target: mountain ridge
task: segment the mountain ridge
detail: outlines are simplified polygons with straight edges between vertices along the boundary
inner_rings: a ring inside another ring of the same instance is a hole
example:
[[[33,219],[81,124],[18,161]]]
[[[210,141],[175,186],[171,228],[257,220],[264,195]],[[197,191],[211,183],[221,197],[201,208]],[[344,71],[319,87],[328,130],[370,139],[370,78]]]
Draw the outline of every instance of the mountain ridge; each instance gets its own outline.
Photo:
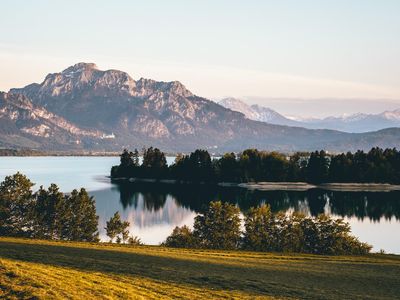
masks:
[[[197,148],[210,149],[217,152],[238,151],[252,147],[269,150],[290,151],[324,149],[334,151],[343,151],[372,148],[372,146],[393,147],[400,143],[400,130],[379,132],[358,135],[331,130],[312,130],[304,128],[271,124],[247,119],[244,114],[226,108],[210,100],[193,94],[179,81],[165,82],[142,78],[135,80],[126,72],[115,70],[101,70],[93,63],[79,63],[60,72],[48,74],[42,83],[34,83],[22,88],[11,89],[9,94],[24,95],[32,104],[42,108],[81,129],[100,132],[98,136],[81,138],[80,147],[87,149],[99,149],[120,150],[124,148],[140,148],[144,146],[156,146],[166,151],[180,152],[191,151]],[[49,140],[42,136],[38,147],[45,148],[49,146]],[[267,118],[273,112],[263,110],[259,107],[252,107]],[[61,144],[56,147],[77,147],[77,144]],[[64,140],[68,140],[67,135],[63,133]],[[20,135],[26,138],[26,133]]]
[[[290,126],[298,126],[310,129],[326,129],[337,130],[352,133],[362,133],[394,127],[400,127],[400,109],[374,114],[357,113],[349,115],[337,116],[331,116],[323,118],[305,118],[287,117],[270,108],[262,106],[256,104],[250,105],[239,99],[230,97],[220,100],[218,103],[225,107],[245,114],[248,119],[274,124]],[[262,112],[266,112],[267,116],[263,115]]]

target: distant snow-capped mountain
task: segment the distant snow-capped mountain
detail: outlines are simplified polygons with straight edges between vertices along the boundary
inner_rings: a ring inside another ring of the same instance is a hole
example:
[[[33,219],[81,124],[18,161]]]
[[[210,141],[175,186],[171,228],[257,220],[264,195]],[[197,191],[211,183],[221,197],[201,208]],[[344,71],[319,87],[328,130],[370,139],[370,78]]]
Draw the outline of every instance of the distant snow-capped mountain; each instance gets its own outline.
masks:
[[[229,109],[243,113],[248,119],[265,122],[272,124],[291,126],[298,126],[313,129],[328,129],[337,130],[354,133],[359,133],[379,130],[392,127],[400,127],[400,109],[392,111],[387,111],[377,114],[368,114],[360,113],[338,116],[332,116],[324,118],[314,118],[298,116],[284,116],[269,108],[257,105],[249,105],[239,99],[233,98],[227,98],[220,101],[219,104]]]
[[[226,108],[243,113],[248,119],[258,121],[274,124],[280,125],[295,126],[301,126],[301,123],[290,119],[269,108],[261,106],[256,104],[252,105],[247,104],[241,100],[232,97],[230,98],[225,98],[218,102],[218,103]]]

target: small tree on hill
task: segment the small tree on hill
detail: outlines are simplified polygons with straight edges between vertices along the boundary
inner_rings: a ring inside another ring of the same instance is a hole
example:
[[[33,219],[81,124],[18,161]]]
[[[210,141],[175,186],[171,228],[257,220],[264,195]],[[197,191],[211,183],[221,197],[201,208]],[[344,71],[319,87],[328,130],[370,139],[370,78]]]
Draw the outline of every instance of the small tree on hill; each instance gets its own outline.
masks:
[[[196,239],[192,231],[188,226],[185,225],[181,227],[175,227],[171,235],[167,237],[166,241],[162,244],[165,246],[169,247],[186,248],[194,248],[198,246],[197,243]]]
[[[98,240],[98,233],[97,229],[98,225],[98,216],[96,215],[96,211],[95,202],[93,198],[88,195],[87,191],[83,188],[78,192],[77,190],[73,190],[69,197],[67,199],[67,204],[71,213],[69,219],[65,221],[67,222],[69,226],[67,234],[69,240],[80,241],[90,241],[90,242]]]
[[[55,184],[51,184],[46,191],[42,186],[36,194],[35,219],[35,234],[37,237],[49,239],[67,239],[66,237],[68,229],[68,220],[70,219],[72,212],[68,210],[69,208],[66,204],[65,197],[63,193],[59,191],[59,187]]]
[[[33,204],[33,200],[31,188],[34,184],[24,175],[18,172],[14,175],[6,177],[4,181],[0,185],[0,235],[20,235],[25,236],[29,235],[33,225],[31,215]]]
[[[228,203],[223,203],[220,201],[215,202],[211,202],[209,207],[205,214],[196,216],[194,224],[194,235],[198,240],[201,247],[217,249],[234,249],[238,247],[241,237],[240,224],[239,209],[235,206]]]
[[[120,243],[121,241],[124,242],[129,238],[129,233],[128,229],[130,225],[131,224],[127,221],[122,221],[119,212],[116,212],[110,219],[110,220],[106,222],[106,228],[105,226],[107,236],[110,238],[110,242],[112,242],[115,237],[117,238],[116,242]]]
[[[243,248],[248,249],[259,251],[273,251],[275,247],[275,218],[272,213],[269,205],[264,205],[255,208],[251,208],[245,216],[245,230],[243,240]]]

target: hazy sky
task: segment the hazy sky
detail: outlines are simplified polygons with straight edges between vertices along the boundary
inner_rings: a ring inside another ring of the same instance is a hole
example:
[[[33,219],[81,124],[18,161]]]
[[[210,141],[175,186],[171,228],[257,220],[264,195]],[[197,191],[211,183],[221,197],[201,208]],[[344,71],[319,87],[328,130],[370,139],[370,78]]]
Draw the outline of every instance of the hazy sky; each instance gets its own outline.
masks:
[[[221,1],[217,0],[188,1],[30,1],[6,0],[1,2],[0,31],[0,90],[23,86],[32,82],[41,82],[47,73],[59,71],[79,61],[94,62],[102,69],[114,68],[126,71],[135,79],[143,77],[166,81],[179,80],[195,93],[216,100],[226,96],[242,97],[251,103],[257,103],[272,107],[285,114],[324,115],[357,112],[375,112],[390,109],[400,108],[400,0],[393,0],[277,1]]]

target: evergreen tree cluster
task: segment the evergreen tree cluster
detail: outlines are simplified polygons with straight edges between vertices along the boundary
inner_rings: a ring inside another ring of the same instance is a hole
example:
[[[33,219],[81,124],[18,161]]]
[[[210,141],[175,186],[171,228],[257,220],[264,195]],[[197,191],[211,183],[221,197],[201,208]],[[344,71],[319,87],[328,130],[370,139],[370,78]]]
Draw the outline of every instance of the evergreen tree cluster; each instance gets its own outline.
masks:
[[[54,184],[50,185],[47,190],[41,186],[37,192],[33,193],[32,188],[34,184],[24,175],[19,172],[11,176],[7,176],[4,181],[0,183],[0,235],[28,237],[57,240],[82,241],[86,241],[91,242],[98,241],[98,217],[96,214],[95,202],[93,198],[89,196],[85,189],[75,190],[67,195],[60,192],[58,186]]]
[[[373,148],[368,152],[358,151],[354,153],[350,152],[336,155],[328,154],[324,151],[317,151],[310,153],[297,152],[289,156],[276,152],[260,151],[256,149],[248,149],[238,154],[228,153],[217,159],[212,159],[207,150],[197,150],[188,155],[177,154],[174,164],[167,166],[165,154],[158,149],[151,147],[143,150],[143,160],[140,166],[139,154],[137,150],[130,152],[125,149],[121,155],[121,165],[112,167],[111,178],[137,178],[172,179],[184,182],[249,182],[254,181],[291,182],[302,181],[316,184],[332,182],[379,183],[385,183],[400,184],[400,151],[394,148],[390,149]]]
[[[320,215],[314,218],[297,213],[287,214],[281,213],[273,214],[269,206],[265,205],[255,208],[251,208],[244,216],[244,231],[241,230],[241,221],[238,207],[223,202],[211,202],[206,212],[197,216],[192,230],[186,226],[176,228],[163,244],[170,247],[218,249],[241,249],[255,251],[269,251],[337,255],[361,255],[366,254],[371,250],[371,246],[361,242],[350,234],[350,225],[341,219],[333,219],[326,215]]]

